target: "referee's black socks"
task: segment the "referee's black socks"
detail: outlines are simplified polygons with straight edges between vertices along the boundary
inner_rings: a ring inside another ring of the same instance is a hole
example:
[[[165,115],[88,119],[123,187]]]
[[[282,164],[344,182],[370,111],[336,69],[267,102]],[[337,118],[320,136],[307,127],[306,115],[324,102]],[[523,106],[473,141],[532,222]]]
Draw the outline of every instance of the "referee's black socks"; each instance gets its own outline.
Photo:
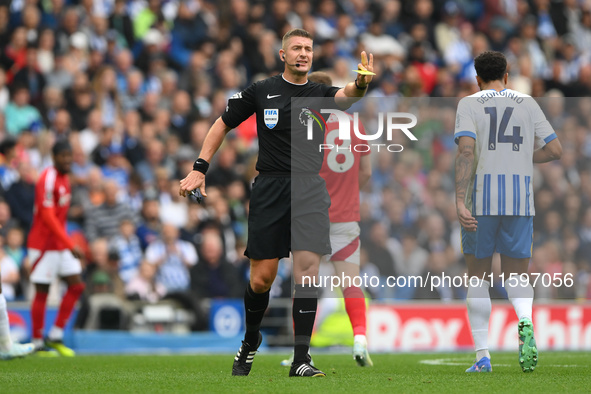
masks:
[[[314,325],[316,315],[318,299],[318,289],[312,286],[304,286],[295,284],[292,315],[294,323],[294,363],[307,362],[307,357],[310,345],[310,341]]]
[[[252,346],[256,346],[259,339],[259,331],[263,317],[269,303],[269,290],[263,293],[258,294],[253,291],[249,283],[248,282],[244,297],[245,313],[246,326],[245,341]]]

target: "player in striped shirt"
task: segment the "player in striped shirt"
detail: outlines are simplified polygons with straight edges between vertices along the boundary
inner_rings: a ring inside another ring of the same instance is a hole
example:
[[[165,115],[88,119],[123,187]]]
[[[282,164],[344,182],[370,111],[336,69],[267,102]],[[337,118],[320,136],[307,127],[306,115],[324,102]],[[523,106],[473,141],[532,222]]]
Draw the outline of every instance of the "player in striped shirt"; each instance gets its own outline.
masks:
[[[475,58],[477,81],[481,91],[463,99],[458,104],[455,129],[455,139],[458,149],[455,166],[456,174],[456,202],[459,220],[462,226],[462,248],[466,258],[469,278],[478,277],[470,281],[467,298],[468,313],[476,350],[476,363],[465,372],[491,372],[491,367],[487,341],[491,303],[489,293],[490,283],[485,278],[491,271],[492,256],[495,251],[501,253],[501,267],[506,279],[504,286],[519,319],[518,330],[520,339],[519,360],[524,372],[533,371],[537,362],[537,350],[533,334],[532,313],[533,289],[527,280],[518,279],[520,274],[527,274],[532,247],[534,206],[533,201],[533,164],[560,159],[562,149],[559,140],[536,101],[528,95],[506,88],[508,77],[506,59],[502,53],[489,51],[481,54]]]

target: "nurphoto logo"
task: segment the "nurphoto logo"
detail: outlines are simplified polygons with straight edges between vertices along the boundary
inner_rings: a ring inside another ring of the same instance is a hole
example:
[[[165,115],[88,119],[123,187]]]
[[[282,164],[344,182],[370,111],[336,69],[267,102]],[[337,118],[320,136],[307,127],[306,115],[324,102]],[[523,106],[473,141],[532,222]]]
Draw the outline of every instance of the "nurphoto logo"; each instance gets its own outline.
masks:
[[[360,132],[358,112],[354,112],[352,115],[340,110],[332,109],[321,109],[320,113],[308,108],[303,108],[300,113],[299,120],[303,125],[307,127],[307,140],[313,140],[314,124],[318,125],[322,133],[326,132],[328,126],[321,114],[329,114],[328,123],[338,122],[338,129],[331,131],[327,137],[325,143],[319,145],[319,151],[330,150],[343,151],[368,152],[374,150],[379,151],[385,149],[390,152],[401,152],[405,148],[399,144],[375,143],[365,143],[351,144],[351,123],[353,126],[353,131],[358,139],[362,141],[376,141],[382,138],[384,131],[384,123],[386,126],[386,139],[388,142],[393,140],[393,132],[397,130],[401,131],[412,141],[418,141],[410,129],[417,125],[417,118],[413,113],[397,112],[378,113],[378,129],[376,133],[370,134],[365,134]],[[405,119],[409,121],[405,123],[398,123],[401,119]],[[336,144],[336,136],[342,143]],[[337,130],[338,134],[332,135]]]

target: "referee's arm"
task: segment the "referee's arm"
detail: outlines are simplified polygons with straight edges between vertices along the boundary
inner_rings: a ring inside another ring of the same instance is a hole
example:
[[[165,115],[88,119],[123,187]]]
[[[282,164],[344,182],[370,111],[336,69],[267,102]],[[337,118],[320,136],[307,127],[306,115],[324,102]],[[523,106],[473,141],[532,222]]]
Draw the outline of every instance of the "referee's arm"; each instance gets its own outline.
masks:
[[[214,123],[211,127],[207,134],[203,144],[201,152],[199,156],[201,158],[210,163],[214,155],[217,151],[221,145],[224,139],[226,134],[232,129],[226,125],[220,116]]]
[[[203,143],[202,149],[199,158],[209,163],[221,145],[226,135],[231,129],[224,122],[220,116],[210,128]],[[187,193],[198,188],[203,196],[207,196],[205,189],[205,173],[197,170],[193,170],[182,180],[180,182],[180,187],[179,194],[184,197],[186,197]]]
[[[347,108],[364,96],[367,91],[367,87],[374,77],[371,75],[364,75],[358,74],[356,80],[347,84],[345,87],[338,90],[335,96],[335,101],[338,106],[342,108]],[[368,59],[366,52],[362,50],[361,57],[361,63],[358,64],[358,69],[372,72],[374,71],[373,64],[373,54],[370,54]]]

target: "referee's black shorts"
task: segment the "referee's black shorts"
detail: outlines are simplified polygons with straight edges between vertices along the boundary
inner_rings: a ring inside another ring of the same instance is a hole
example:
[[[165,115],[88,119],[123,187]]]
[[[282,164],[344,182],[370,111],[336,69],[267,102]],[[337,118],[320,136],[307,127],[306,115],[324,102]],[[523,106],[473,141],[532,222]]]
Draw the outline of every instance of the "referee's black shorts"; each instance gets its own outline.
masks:
[[[330,227],[328,212],[330,201],[324,180],[318,175],[289,176],[281,175],[258,175],[252,187],[250,203],[248,225],[248,238],[245,256],[256,260],[288,257],[290,251],[297,250],[311,251],[323,255],[331,253],[329,233]]]

